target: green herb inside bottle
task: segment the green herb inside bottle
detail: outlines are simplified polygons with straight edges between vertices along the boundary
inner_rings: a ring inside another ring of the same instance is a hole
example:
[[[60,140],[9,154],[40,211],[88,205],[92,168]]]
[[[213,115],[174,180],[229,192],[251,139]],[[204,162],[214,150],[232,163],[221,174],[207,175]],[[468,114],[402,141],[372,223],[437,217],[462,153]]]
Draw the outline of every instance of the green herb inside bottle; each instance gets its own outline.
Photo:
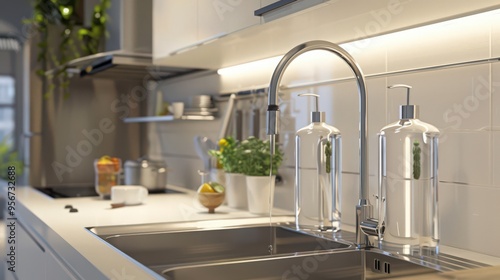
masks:
[[[420,160],[421,149],[418,141],[415,141],[413,144],[413,178],[418,180],[420,178],[421,170],[421,162],[420,164],[421,158]]]
[[[332,151],[331,144],[328,140],[325,145],[325,149],[326,163],[326,173],[330,173],[331,171],[331,161]]]

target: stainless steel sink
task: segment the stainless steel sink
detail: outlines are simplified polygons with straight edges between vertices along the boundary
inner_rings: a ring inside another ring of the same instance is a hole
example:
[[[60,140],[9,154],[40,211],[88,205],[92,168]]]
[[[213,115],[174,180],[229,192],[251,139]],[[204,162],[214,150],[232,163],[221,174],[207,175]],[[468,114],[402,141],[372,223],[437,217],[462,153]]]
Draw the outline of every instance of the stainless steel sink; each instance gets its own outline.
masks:
[[[94,227],[88,229],[104,241],[143,265],[167,279],[300,279],[384,279],[402,276],[481,267],[483,264],[450,256],[442,253],[437,256],[408,256],[392,255],[382,250],[373,248],[359,251],[353,244],[355,234],[343,231],[339,233],[313,233],[298,231],[289,223],[291,217],[284,218],[271,225],[263,218],[216,220],[154,224]],[[268,250],[272,244],[272,251]]]
[[[379,251],[351,250],[347,251],[306,253],[299,256],[279,256],[268,259],[222,262],[215,264],[194,265],[167,269],[161,272],[166,279],[177,280],[203,279],[207,280],[214,279],[220,280],[245,279],[313,279],[317,280],[326,279],[387,279],[410,275],[436,273],[437,270],[410,262],[399,258],[387,255]]]
[[[301,252],[307,252],[353,248],[350,243],[331,240],[278,225],[255,225],[253,226],[243,226],[213,229],[190,229],[159,232],[128,233],[112,235],[103,234],[101,237],[108,243],[142,264],[156,271],[162,271],[166,268],[189,264],[218,262],[229,260],[237,260],[261,258],[266,258],[278,255],[291,255]]]

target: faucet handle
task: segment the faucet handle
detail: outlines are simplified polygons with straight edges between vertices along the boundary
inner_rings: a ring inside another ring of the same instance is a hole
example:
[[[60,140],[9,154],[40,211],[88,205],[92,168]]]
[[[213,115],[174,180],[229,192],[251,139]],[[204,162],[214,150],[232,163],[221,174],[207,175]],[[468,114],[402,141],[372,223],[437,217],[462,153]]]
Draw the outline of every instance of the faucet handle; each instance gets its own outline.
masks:
[[[375,219],[371,218],[361,222],[360,227],[363,233],[369,236],[376,236],[380,239],[383,235],[385,231],[385,223],[382,222],[377,219]]]

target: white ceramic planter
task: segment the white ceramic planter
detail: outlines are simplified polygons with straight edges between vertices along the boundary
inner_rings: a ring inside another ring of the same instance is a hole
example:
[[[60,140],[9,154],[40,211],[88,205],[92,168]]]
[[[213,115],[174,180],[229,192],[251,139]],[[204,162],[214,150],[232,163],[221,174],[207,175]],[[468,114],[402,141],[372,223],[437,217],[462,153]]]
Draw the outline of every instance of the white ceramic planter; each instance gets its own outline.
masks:
[[[243,209],[247,209],[247,191],[246,176],[242,174],[234,173],[225,173],[226,187],[226,201],[228,206],[234,208]]]
[[[270,178],[269,176],[246,176],[247,189],[248,201],[248,209],[250,213],[257,214],[269,214],[270,208],[273,205],[274,201],[275,175]]]

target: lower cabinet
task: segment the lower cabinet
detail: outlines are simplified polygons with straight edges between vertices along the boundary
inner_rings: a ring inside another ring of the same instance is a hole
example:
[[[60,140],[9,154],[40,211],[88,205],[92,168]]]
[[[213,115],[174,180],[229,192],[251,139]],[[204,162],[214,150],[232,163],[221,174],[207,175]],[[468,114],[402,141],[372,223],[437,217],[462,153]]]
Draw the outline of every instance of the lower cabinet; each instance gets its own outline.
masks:
[[[56,280],[77,279],[65,265],[61,263],[57,257],[52,253],[48,246],[28,230],[26,226],[17,221],[15,227],[15,243],[10,244],[6,243],[7,263],[5,269],[5,279],[24,280],[29,280],[33,279],[42,280]],[[10,258],[9,253],[14,252],[15,258]],[[10,230],[7,225],[7,231],[11,231]],[[7,232],[12,236],[14,234]],[[11,267],[14,271],[8,269]]]
[[[45,275],[47,280],[58,279],[69,279],[74,280],[72,279],[77,279],[64,264],[61,263],[52,253],[53,252],[46,252]]]

